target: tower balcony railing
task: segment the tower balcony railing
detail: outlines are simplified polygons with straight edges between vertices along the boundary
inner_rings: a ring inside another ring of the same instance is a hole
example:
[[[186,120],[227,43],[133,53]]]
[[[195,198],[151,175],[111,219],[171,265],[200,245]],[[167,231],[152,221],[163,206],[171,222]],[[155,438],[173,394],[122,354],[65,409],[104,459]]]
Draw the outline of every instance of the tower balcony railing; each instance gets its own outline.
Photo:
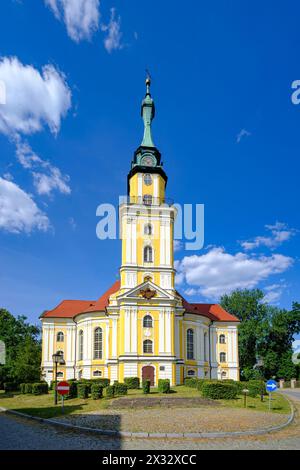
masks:
[[[149,207],[156,206],[160,206],[164,205],[171,206],[175,203],[174,202],[173,200],[169,198],[164,198],[154,197],[150,195],[146,195],[142,196],[124,196],[120,201],[120,205],[122,204],[139,205],[143,205]]]

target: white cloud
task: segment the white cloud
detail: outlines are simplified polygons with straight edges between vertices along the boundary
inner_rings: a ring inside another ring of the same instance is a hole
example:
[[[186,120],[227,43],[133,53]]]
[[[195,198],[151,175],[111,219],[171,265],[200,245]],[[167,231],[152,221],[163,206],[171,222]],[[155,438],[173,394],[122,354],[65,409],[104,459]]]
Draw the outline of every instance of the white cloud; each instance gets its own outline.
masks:
[[[297,230],[289,228],[286,224],[278,222],[274,225],[266,225],[265,228],[272,233],[268,236],[258,236],[251,240],[240,242],[241,246],[247,251],[252,250],[261,246],[264,246],[269,248],[274,249],[280,245],[284,242],[289,240],[296,234]]]
[[[241,142],[242,138],[251,136],[251,133],[245,129],[242,129],[238,134],[236,138],[236,142],[239,143]]]
[[[51,132],[55,134],[59,131],[61,123],[61,119],[65,116],[71,105],[71,93],[65,79],[64,75],[51,65],[44,66],[41,73],[31,65],[24,65],[15,57],[5,57],[0,60],[0,79],[5,83],[6,89],[6,104],[0,107],[0,132],[12,137],[18,134],[32,134],[38,132],[46,125],[50,128]]]
[[[64,21],[69,37],[77,43],[83,40],[90,40],[94,32],[98,30],[99,26],[100,10],[100,0],[45,0],[45,4],[50,7],[57,19]]]
[[[274,254],[271,256],[262,256],[258,257],[240,252],[234,255],[225,252],[224,248],[216,247],[200,257],[196,255],[184,257],[177,265],[178,274],[177,279],[178,284],[185,282],[191,287],[198,287],[199,293],[207,298],[215,299],[219,298],[222,294],[228,293],[236,289],[255,288],[260,281],[268,279],[272,275],[284,272],[293,264],[293,259],[289,257],[278,254]]]
[[[114,50],[119,50],[123,48],[122,42],[121,41],[122,37],[121,26],[121,20],[120,16],[116,17],[115,8],[111,8],[111,16],[110,21],[108,25],[102,25],[101,27],[102,31],[107,32],[107,36],[104,41],[104,45],[107,51],[110,53]]]
[[[277,303],[281,297],[285,288],[287,287],[286,284],[271,284],[273,285],[266,286],[264,289],[266,292],[264,299],[265,302],[270,304]]]
[[[50,227],[49,219],[37,206],[30,195],[23,191],[19,186],[12,182],[4,179],[0,177],[0,230],[15,233],[20,233],[22,232],[29,233],[34,230],[47,231]]]
[[[60,169],[54,166],[48,161],[41,159],[31,148],[27,142],[23,142],[19,137],[16,141],[16,154],[19,161],[24,168],[30,169],[33,177],[35,187],[39,195],[50,195],[52,191],[57,190],[63,194],[71,194],[71,189],[68,183],[69,183],[70,179],[68,175],[63,175],[60,170]]]

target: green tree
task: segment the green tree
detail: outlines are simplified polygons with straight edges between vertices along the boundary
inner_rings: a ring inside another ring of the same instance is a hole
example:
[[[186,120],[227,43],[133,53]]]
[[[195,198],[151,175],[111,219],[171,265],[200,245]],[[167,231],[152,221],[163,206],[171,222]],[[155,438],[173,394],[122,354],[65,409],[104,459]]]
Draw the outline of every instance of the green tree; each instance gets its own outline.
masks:
[[[0,365],[0,386],[5,382],[12,381],[22,382],[21,377],[30,377],[39,378],[40,356],[41,345],[39,340],[40,330],[39,328],[26,322],[26,317],[22,316],[15,317],[8,311],[4,309],[0,309],[0,340],[4,341],[6,348],[6,361],[5,365]],[[22,368],[21,363],[24,368],[24,372],[20,373]]]
[[[240,365],[243,379],[254,377],[257,373],[253,368],[257,361],[258,356],[262,357],[264,364],[262,371],[266,379],[273,376],[289,379],[292,375],[296,375],[297,371],[292,361],[292,346],[293,338],[300,330],[300,303],[294,303],[291,311],[271,306],[264,302],[264,295],[261,290],[256,289],[252,290],[238,290],[229,295],[224,295],[221,299],[221,303],[222,307],[239,318],[241,322],[239,328],[239,343]]]

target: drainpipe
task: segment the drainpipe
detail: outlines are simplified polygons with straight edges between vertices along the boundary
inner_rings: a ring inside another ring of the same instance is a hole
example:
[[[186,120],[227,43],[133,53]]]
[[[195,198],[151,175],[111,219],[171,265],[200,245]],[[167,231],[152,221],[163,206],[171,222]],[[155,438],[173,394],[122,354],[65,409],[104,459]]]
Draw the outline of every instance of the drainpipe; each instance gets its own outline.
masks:
[[[209,333],[208,337],[209,341],[209,377],[211,380],[212,376],[212,372],[211,357],[211,329],[212,321],[210,321],[209,328]]]
[[[76,371],[77,355],[77,323],[74,319],[74,318],[72,319],[75,325],[75,352],[73,371],[74,369],[74,378],[76,381]]]

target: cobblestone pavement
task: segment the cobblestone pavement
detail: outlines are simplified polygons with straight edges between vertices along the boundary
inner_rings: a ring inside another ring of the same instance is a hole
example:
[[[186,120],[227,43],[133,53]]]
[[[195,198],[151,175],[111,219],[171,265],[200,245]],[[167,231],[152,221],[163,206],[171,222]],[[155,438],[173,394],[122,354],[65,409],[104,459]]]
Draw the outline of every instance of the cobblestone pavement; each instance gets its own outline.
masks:
[[[67,431],[3,413],[0,413],[0,449],[14,450],[29,449],[49,450],[52,449],[63,449],[67,450],[72,449],[110,450],[127,449],[135,450],[139,449],[152,450],[176,450],[235,449],[296,449],[300,450],[300,422],[299,418],[300,402],[300,392],[286,390],[283,392],[293,399],[297,409],[295,422],[287,428],[279,432],[258,437],[200,440],[155,440],[149,439],[145,440],[113,439]]]

